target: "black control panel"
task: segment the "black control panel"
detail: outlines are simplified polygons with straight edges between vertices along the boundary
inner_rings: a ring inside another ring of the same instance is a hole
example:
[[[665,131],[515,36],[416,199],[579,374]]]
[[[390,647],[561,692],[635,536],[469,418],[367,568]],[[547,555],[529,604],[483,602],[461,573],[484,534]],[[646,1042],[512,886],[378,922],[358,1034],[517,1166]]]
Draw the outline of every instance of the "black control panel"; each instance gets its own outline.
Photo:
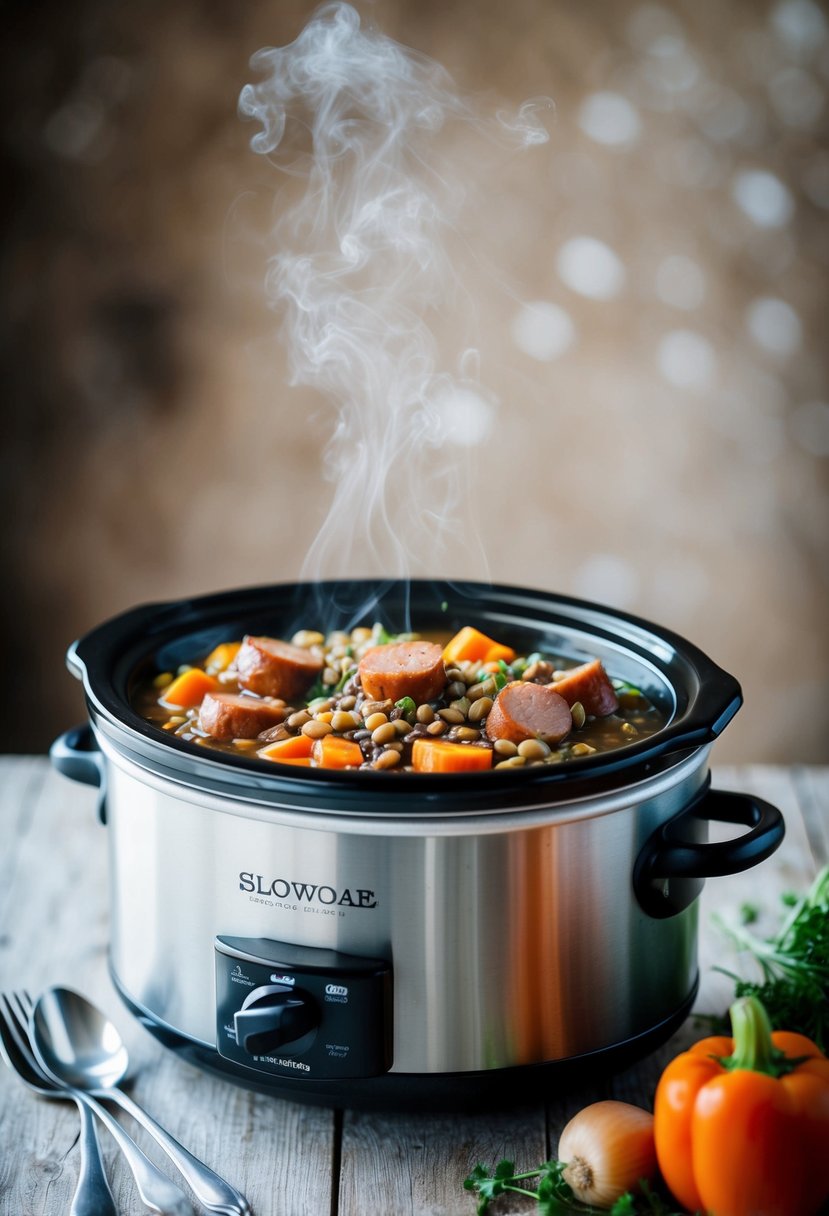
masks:
[[[392,980],[390,964],[380,959],[355,956],[328,949],[303,947],[264,938],[216,937],[215,944],[218,1052],[226,1058],[248,1067],[283,1076],[323,1078],[368,1077],[386,1073],[392,1065]]]

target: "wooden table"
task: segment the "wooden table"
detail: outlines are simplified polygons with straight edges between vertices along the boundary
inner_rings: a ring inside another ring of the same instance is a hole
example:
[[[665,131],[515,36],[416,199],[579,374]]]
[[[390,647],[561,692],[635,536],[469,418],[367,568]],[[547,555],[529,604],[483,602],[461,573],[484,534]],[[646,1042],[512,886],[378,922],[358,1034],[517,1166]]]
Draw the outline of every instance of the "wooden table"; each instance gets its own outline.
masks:
[[[554,1155],[562,1124],[583,1105],[606,1095],[650,1106],[659,1073],[668,1059],[702,1033],[690,1019],[664,1048],[630,1070],[568,1095],[551,1092],[548,1103],[494,1114],[413,1116],[331,1111],[268,1098],[202,1074],[166,1051],[126,1013],[107,976],[108,911],[105,831],[95,818],[95,792],[56,775],[43,757],[5,757],[0,766],[0,989],[28,988],[34,995],[49,983],[63,983],[89,993],[117,1023],[129,1047],[136,1074],[132,1094],[194,1152],[245,1192],[257,1216],[474,1216],[474,1201],[461,1184],[475,1162],[493,1163],[505,1156],[527,1169]],[[751,791],[778,805],[787,819],[787,836],[775,857],[743,875],[709,881],[702,898],[700,941],[702,984],[697,1009],[722,1011],[727,1005],[732,985],[710,969],[715,961],[735,963],[710,920],[712,910],[733,914],[746,899],[761,906],[769,932],[777,923],[779,893],[805,887],[829,856],[829,769],[756,766],[714,770],[714,781],[721,788]],[[43,1101],[28,1093],[6,1067],[0,1067],[0,1213],[15,1216],[67,1212],[78,1171],[78,1118],[73,1104]],[[130,1175],[109,1137],[102,1133],[107,1172],[122,1213],[144,1212]],[[139,1127],[121,1115],[143,1148],[165,1169],[169,1164]],[[519,1199],[515,1207],[499,1202],[497,1212],[532,1212],[533,1205]]]

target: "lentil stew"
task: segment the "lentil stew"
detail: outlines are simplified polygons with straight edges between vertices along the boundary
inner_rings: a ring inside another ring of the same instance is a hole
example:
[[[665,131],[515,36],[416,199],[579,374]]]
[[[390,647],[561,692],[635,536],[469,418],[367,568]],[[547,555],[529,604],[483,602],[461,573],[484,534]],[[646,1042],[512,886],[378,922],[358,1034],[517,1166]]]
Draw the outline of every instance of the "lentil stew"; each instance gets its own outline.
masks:
[[[326,634],[305,628],[288,641],[253,635],[218,645],[199,663],[155,674],[138,687],[134,707],[146,720],[193,745],[289,766],[441,773],[551,765],[624,747],[655,733],[665,725],[666,717],[639,689],[609,675],[599,659],[582,662],[537,652],[519,656],[511,647],[467,625],[450,639],[407,633],[391,636],[379,624]]]

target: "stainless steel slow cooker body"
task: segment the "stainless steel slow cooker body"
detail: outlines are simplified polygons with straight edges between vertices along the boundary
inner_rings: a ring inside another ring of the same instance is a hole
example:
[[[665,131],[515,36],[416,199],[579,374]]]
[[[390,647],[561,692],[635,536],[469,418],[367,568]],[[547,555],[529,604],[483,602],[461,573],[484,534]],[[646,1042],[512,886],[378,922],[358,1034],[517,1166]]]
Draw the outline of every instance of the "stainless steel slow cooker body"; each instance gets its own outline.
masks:
[[[775,851],[784,831],[778,810],[754,799],[709,790],[709,745],[740,705],[739,686],[692,645],[643,621],[578,601],[515,588],[441,583],[356,582],[265,587],[133,610],[93,631],[69,650],[69,667],[84,680],[94,740],[72,731],[54,745],[53,760],[67,774],[99,785],[110,851],[112,977],[128,1005],[154,1033],[192,1059],[253,1087],[307,1101],[382,1106],[474,1101],[589,1066],[635,1058],[666,1037],[688,1012],[696,991],[697,898],[705,876],[742,870]],[[578,659],[599,656],[615,674],[643,687],[670,719],[659,735],[607,754],[555,767],[445,776],[282,769],[268,762],[215,754],[163,734],[132,711],[132,690],[144,674],[198,658],[218,643],[251,631],[287,636],[298,626],[344,627],[379,619],[391,629],[449,630],[469,622],[514,645]],[[744,823],[748,832],[722,844],[706,843],[709,819]]]

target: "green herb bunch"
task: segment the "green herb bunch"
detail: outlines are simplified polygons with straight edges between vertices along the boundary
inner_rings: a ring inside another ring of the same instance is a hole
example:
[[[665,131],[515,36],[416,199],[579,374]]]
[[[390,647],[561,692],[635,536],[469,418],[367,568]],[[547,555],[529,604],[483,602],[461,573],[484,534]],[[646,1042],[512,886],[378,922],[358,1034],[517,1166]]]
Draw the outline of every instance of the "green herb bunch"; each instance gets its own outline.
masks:
[[[735,981],[736,996],[756,996],[764,1006],[774,1027],[801,1033],[812,1039],[824,1053],[829,1051],[829,868],[824,866],[802,899],[788,896],[782,901],[790,908],[777,934],[767,939],[760,938],[746,926],[754,917],[754,909],[743,908],[743,925],[727,926],[717,917],[717,924],[731,939],[738,950],[750,952],[760,967],[762,978],[759,982],[748,981],[723,968],[716,968]]]

